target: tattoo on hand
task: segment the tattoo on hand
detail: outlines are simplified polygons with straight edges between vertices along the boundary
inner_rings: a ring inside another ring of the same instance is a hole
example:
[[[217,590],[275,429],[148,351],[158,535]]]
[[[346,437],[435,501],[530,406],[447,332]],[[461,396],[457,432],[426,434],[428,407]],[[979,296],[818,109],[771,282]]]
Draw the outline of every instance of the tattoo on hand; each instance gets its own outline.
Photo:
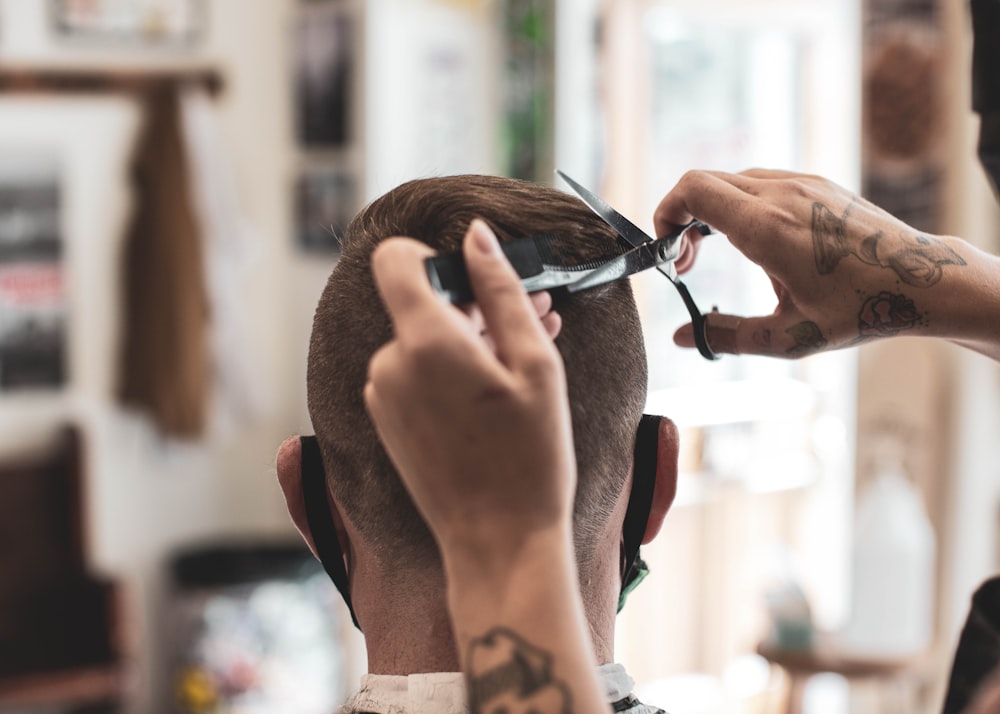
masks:
[[[965,266],[966,262],[958,253],[938,239],[927,235],[919,234],[910,235],[903,233],[888,235],[880,231],[863,239],[857,246],[849,245],[846,226],[847,218],[853,204],[849,205],[842,216],[837,216],[823,204],[817,202],[813,203],[812,230],[814,254],[818,272],[823,275],[831,273],[843,258],[852,255],[867,264],[893,270],[900,280],[910,285],[921,287],[931,287],[941,280],[944,265]]]
[[[897,335],[901,331],[911,329],[925,321],[923,315],[917,311],[913,301],[904,295],[883,291],[865,300],[858,315],[859,337],[885,337]]]
[[[812,213],[812,234],[815,258],[818,272],[823,275],[831,273],[843,257],[847,256],[851,252],[846,240],[845,227],[847,210],[843,217],[838,217],[824,205],[814,201]]]
[[[532,645],[508,628],[498,627],[473,640],[468,650],[466,671],[469,687],[470,710],[474,714],[526,711],[546,709],[570,714],[571,704],[569,691],[565,684],[554,679],[552,671],[552,655]]]
[[[793,357],[802,357],[821,350],[826,345],[827,341],[818,325],[811,321],[804,321],[784,330],[794,338],[795,345],[786,350],[786,354]]]

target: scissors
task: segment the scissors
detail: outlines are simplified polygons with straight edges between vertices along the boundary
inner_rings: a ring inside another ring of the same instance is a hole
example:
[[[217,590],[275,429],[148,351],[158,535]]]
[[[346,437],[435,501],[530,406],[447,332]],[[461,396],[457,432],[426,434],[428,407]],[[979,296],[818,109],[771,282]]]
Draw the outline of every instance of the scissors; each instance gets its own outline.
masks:
[[[687,288],[679,279],[674,264],[679,254],[682,235],[692,227],[704,235],[714,232],[709,226],[698,221],[692,221],[675,229],[665,236],[654,240],[596,196],[562,172],[557,172],[592,210],[617,232],[625,249],[620,245],[601,258],[580,264],[568,265],[558,255],[559,236],[543,235],[526,237],[504,242],[501,249],[518,275],[525,290],[529,292],[558,289],[573,293],[603,285],[655,267],[669,279],[678,291],[692,319],[695,343],[701,355],[712,361],[719,358],[708,346],[705,331],[705,318],[694,302]],[[454,304],[465,304],[475,299],[461,251],[427,258],[425,267],[430,283],[438,293]]]
[[[720,357],[710,349],[707,341],[705,316],[698,308],[686,286],[679,278],[674,264],[679,254],[681,238],[688,229],[693,228],[703,235],[715,233],[711,227],[699,221],[692,221],[675,229],[665,237],[654,239],[643,231],[601,199],[558,169],[555,173],[566,182],[577,195],[629,245],[632,249],[608,261],[567,286],[568,292],[574,292],[622,278],[654,267],[669,279],[680,295],[691,318],[696,347],[703,357],[710,360],[716,360]]]

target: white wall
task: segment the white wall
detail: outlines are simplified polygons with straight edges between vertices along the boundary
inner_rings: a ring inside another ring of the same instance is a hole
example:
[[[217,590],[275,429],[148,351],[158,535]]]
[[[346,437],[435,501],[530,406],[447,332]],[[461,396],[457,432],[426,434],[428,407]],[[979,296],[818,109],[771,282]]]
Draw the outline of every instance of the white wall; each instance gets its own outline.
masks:
[[[273,454],[284,436],[309,429],[304,409],[305,353],[312,310],[330,268],[329,260],[301,258],[294,253],[291,235],[291,193],[298,163],[293,143],[290,71],[286,61],[293,6],[291,0],[214,0],[209,4],[209,34],[193,59],[222,67],[227,85],[218,106],[244,207],[260,241],[243,298],[255,325],[248,348],[259,363],[259,378],[269,396],[266,415],[236,430],[217,430],[197,445],[165,442],[142,420],[120,410],[113,399],[118,348],[119,256],[129,205],[126,164],[140,117],[130,98],[2,97],[0,101],[0,159],[35,148],[56,155],[62,168],[63,231],[71,317],[70,335],[71,383],[65,392],[50,396],[0,394],[0,451],[41,436],[66,419],[77,420],[86,430],[90,556],[95,569],[123,578],[131,595],[142,693],[133,710],[149,713],[165,700],[164,682],[153,675],[164,663],[158,660],[165,557],[176,547],[202,539],[254,534],[289,536],[292,532],[273,474]],[[47,32],[48,0],[0,0],[0,61],[52,63],[73,66],[85,63],[133,64],[138,60],[174,63],[180,58],[167,52],[55,46]]]
[[[494,173],[497,169],[495,65],[497,54],[492,3],[481,0],[367,0],[363,4],[366,25],[365,76],[365,168],[367,175],[367,198],[374,198],[403,182],[414,178],[465,173]]]

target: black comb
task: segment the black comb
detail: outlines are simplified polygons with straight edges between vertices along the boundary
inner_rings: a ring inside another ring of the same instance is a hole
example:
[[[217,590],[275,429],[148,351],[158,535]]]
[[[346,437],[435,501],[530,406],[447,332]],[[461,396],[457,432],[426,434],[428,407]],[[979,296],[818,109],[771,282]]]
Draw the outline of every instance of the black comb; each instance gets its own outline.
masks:
[[[586,262],[569,264],[558,255],[559,241],[555,235],[542,234],[520,238],[502,243],[501,249],[528,292],[547,290],[564,286],[577,280],[581,271],[591,271],[602,266],[607,260],[617,257],[624,252],[621,247],[609,244],[607,255]],[[474,294],[470,283],[463,253],[457,251],[425,259],[425,266],[429,280],[434,289],[456,305],[474,302]]]

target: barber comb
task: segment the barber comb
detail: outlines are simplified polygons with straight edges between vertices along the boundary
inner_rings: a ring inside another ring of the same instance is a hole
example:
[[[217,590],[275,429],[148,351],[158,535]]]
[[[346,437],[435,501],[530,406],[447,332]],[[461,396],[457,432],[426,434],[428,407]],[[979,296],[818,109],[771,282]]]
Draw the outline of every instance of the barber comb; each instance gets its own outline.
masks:
[[[607,244],[607,252],[584,262],[573,262],[560,253],[561,242],[557,235],[541,234],[516,239],[502,243],[500,248],[514,269],[527,293],[571,286],[585,276],[605,267],[609,262],[623,255],[626,250],[613,243]],[[458,251],[426,259],[425,266],[429,280],[434,289],[453,304],[459,305],[473,302],[475,297],[470,283],[463,252]]]

